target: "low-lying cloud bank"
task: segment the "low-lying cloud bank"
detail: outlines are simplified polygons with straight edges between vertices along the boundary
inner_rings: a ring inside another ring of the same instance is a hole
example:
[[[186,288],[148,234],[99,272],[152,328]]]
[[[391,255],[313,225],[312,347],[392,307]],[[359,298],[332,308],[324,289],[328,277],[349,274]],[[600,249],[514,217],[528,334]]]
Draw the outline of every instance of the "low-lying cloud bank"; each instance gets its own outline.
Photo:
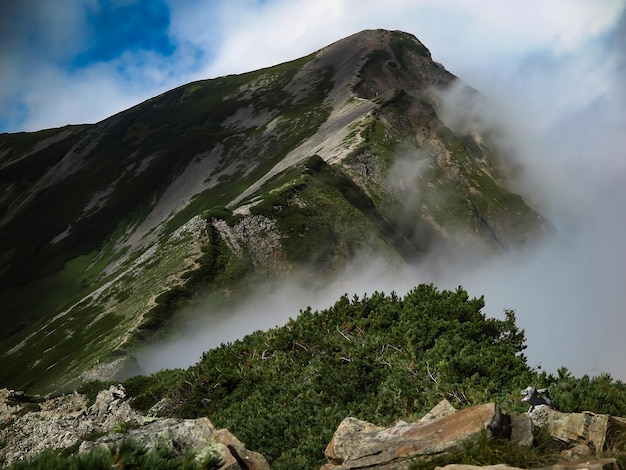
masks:
[[[557,234],[533,251],[505,257],[459,279],[460,283],[475,292],[485,294],[489,311],[506,306],[517,310],[519,322],[527,332],[531,364],[540,362],[550,370],[563,364],[578,374],[608,371],[618,378],[626,379],[626,367],[622,359],[626,350],[622,337],[626,321],[623,293],[626,289],[626,219],[623,208],[626,197],[626,62],[623,52],[626,48],[626,16],[622,16],[617,28],[572,51],[553,57],[528,58],[527,66],[501,70],[491,79],[485,77],[477,85],[498,103],[500,111],[498,119],[506,128],[502,144],[508,147],[516,162],[523,168],[517,188],[529,202],[554,223]]]

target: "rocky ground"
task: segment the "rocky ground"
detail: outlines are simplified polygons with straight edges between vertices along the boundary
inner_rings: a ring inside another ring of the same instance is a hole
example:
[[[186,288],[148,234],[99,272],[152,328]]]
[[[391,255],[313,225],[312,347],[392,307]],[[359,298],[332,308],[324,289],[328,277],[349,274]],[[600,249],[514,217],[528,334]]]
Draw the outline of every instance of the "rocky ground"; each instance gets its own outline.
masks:
[[[543,427],[564,449],[559,456],[560,462],[544,469],[587,469],[618,470],[620,466],[615,458],[603,458],[626,427],[626,419],[588,412],[576,413],[562,413],[544,405],[536,406],[528,413],[510,415],[502,411],[496,403],[489,403],[457,410],[445,399],[419,421],[410,423],[399,421],[386,428],[348,416],[339,426],[325,451],[328,462],[321,470],[401,470],[413,468],[416,461],[461,451],[485,437],[507,439],[514,445],[530,448],[535,444],[535,430]],[[36,455],[46,449],[65,449],[71,452],[87,452],[99,447],[115,445],[129,438],[149,448],[160,445],[168,445],[182,453],[192,451],[201,458],[210,454],[219,455],[223,463],[222,470],[261,470],[270,468],[265,458],[260,454],[247,449],[245,445],[226,429],[216,429],[208,418],[184,419],[156,417],[158,404],[148,414],[143,415],[134,410],[121,384],[99,392],[92,404],[85,395],[77,393],[51,398],[27,396],[22,393],[4,389],[0,389],[0,463],[7,465]],[[481,467],[454,464],[441,467],[450,470],[469,470]],[[516,470],[505,464],[483,468]]]
[[[183,455],[190,450],[201,458],[209,454],[218,454],[223,462],[222,469],[235,470],[262,470],[270,468],[263,456],[250,450],[227,430],[215,428],[208,418],[190,419],[158,418],[149,415],[144,416],[132,409],[122,386],[112,386],[107,390],[99,392],[93,404],[89,405],[87,397],[77,393],[49,399],[40,399],[4,389],[0,390],[0,462],[5,465],[34,456],[46,449],[73,449],[77,452],[86,452],[96,448],[118,443],[125,439],[131,439],[149,448],[159,445],[171,446]]]
[[[625,419],[590,412],[576,413],[562,413],[544,405],[534,407],[532,412],[515,415],[504,413],[496,403],[489,403],[456,410],[445,399],[419,421],[412,423],[398,421],[386,429],[354,418],[346,418],[339,426],[325,451],[329,462],[321,470],[355,470],[359,469],[406,470],[413,468],[415,461],[462,451],[468,446],[479,441],[485,431],[489,438],[507,438],[515,445],[531,448],[534,444],[534,430],[545,427],[552,438],[562,444],[564,448],[560,455],[560,462],[543,469],[590,469],[615,470],[621,468],[615,458],[600,458],[609,445],[609,439],[622,432],[626,423]],[[482,467],[456,464],[443,467],[448,470],[469,470]],[[483,468],[516,470],[506,465],[497,465]]]

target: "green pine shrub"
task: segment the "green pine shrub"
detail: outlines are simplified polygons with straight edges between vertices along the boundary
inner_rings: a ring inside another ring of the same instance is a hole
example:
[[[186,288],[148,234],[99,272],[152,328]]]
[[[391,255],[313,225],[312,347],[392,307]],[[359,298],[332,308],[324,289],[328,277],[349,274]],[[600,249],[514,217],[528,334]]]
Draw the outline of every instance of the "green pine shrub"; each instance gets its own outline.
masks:
[[[524,356],[524,332],[516,327],[514,312],[507,312],[504,320],[488,319],[481,311],[484,305],[483,298],[470,298],[464,290],[440,291],[432,285],[420,285],[402,298],[394,294],[375,293],[370,296],[349,298],[345,295],[331,308],[317,312],[307,309],[282,327],[249,335],[243,339],[206,352],[198,364],[183,372],[169,395],[173,414],[182,417],[209,416],[216,426],[228,428],[252,449],[263,453],[274,468],[312,468],[324,462],[323,450],[342,419],[350,415],[386,426],[400,417],[417,419],[445,397],[458,407],[476,404],[488,400],[507,401],[511,389],[521,389],[533,376]],[[142,381],[141,395],[151,394],[151,379]]]
[[[525,412],[528,407],[520,402],[520,391],[527,386],[548,387],[557,409],[564,411],[588,410],[626,416],[624,400],[626,385],[605,375],[576,379],[564,368],[556,376],[530,369],[524,354],[526,347],[524,330],[517,327],[513,310],[504,311],[504,319],[488,318],[482,313],[484,298],[472,298],[461,288],[440,291],[434,285],[419,285],[403,297],[376,292],[364,297],[342,297],[330,308],[318,312],[307,308],[283,326],[266,331],[258,331],[239,340],[205,352],[200,362],[186,370],[163,371],[150,376],[126,380],[127,389],[144,411],[163,397],[168,397],[167,414],[188,418],[208,416],[217,428],[228,428],[252,450],[262,453],[274,469],[318,468],[326,461],[323,452],[340,422],[349,415],[381,425],[388,425],[398,419],[417,420],[445,397],[457,408],[495,401],[507,412]],[[536,447],[528,452],[510,448],[501,440],[467,450],[465,458],[483,462],[504,460],[513,464],[540,465],[554,454],[553,441],[538,433]],[[620,439],[614,437],[615,452],[619,453]]]

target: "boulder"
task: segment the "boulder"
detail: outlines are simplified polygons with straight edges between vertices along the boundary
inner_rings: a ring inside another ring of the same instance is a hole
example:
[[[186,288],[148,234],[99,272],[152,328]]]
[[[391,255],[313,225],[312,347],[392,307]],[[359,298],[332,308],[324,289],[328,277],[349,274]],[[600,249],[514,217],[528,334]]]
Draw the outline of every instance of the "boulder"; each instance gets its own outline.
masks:
[[[452,414],[457,411],[448,400],[444,399],[436,405],[436,406],[420,419],[421,423],[429,422]]]
[[[329,461],[321,470],[375,469],[380,470],[398,470],[410,468],[416,459],[423,459],[446,453],[453,453],[474,442],[486,431],[489,438],[494,435],[508,438],[514,444],[528,448],[534,445],[533,427],[545,427],[553,437],[569,447],[561,453],[563,462],[546,467],[542,470],[588,469],[595,470],[616,470],[620,468],[615,459],[589,458],[593,451],[597,453],[611,447],[610,436],[618,436],[626,430],[626,419],[588,412],[578,413],[562,413],[543,405],[538,405],[530,413],[508,416],[493,403],[456,410],[446,401],[442,401],[419,421],[412,423],[399,421],[387,428],[382,427],[350,417],[345,419],[339,426],[326,449],[326,455]],[[502,464],[483,467],[467,465],[447,465],[445,470],[468,470],[480,468],[500,470],[515,468]]]
[[[33,409],[22,406],[4,406],[11,412],[5,416],[4,430],[1,437],[4,443],[0,455],[7,463],[17,460],[22,460],[48,449],[71,447],[80,443],[85,435],[107,432],[120,423],[137,421],[141,417],[127,403],[118,397],[125,392],[121,386],[113,386],[108,390],[100,392],[95,404],[88,408],[86,397],[76,393],[43,400]]]
[[[346,418],[339,426],[326,450],[326,455],[330,462],[321,468],[325,470],[342,470],[366,468],[374,468],[388,470],[409,468],[412,460],[436,455],[443,453],[459,451],[466,445],[477,441],[483,432],[489,436],[499,435],[505,426],[505,420],[498,406],[492,402],[452,412],[445,404],[441,404],[440,409],[448,409],[437,419],[437,408],[427,415],[426,419],[414,423],[398,422],[386,429],[354,418]]]
[[[511,430],[510,441],[514,444],[527,448],[532,448],[534,444],[534,438],[532,430],[532,422],[529,415],[525,413],[511,416]]]
[[[216,441],[227,449],[232,457],[236,460],[239,467],[232,467],[235,468],[240,468],[244,470],[271,470],[265,458],[261,454],[248,450],[243,443],[236,438],[232,433],[226,429],[220,429],[215,431],[214,429],[213,436]],[[222,468],[226,470],[227,466]]]
[[[534,426],[546,428],[551,435],[556,439],[568,445],[574,446],[580,444],[591,444],[597,453],[605,449],[607,434],[609,428],[610,416],[605,414],[597,414],[587,411],[580,413],[563,413],[544,405],[535,407],[529,415]]]

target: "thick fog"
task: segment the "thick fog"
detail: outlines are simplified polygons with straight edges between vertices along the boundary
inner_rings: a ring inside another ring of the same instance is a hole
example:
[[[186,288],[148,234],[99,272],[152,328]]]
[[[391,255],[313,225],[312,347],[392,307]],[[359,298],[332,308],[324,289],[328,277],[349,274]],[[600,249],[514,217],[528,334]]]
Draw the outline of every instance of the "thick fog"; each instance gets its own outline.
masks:
[[[511,252],[489,261],[467,258],[451,258],[445,253],[436,253],[423,264],[391,273],[385,264],[359,262],[351,266],[328,288],[322,291],[308,290],[306,280],[292,279],[279,287],[260,286],[252,300],[244,301],[227,312],[216,313],[210,304],[199,307],[176,336],[139,354],[139,363],[146,372],[172,367],[185,367],[198,361],[203,351],[257,330],[280,325],[308,306],[317,309],[331,305],[344,293],[363,295],[378,290],[402,294],[421,282],[433,282],[441,288],[465,287],[473,296],[485,296],[487,316],[503,317],[503,309],[515,309],[519,325],[526,330],[529,364],[553,371],[564,365],[577,375],[610,372],[615,378],[626,379],[626,309],[623,302],[626,291],[626,76],[624,20],[620,27],[575,49],[555,55],[528,56],[521,60],[461,67],[453,72],[489,99],[489,106],[454,90],[443,95],[448,124],[458,130],[484,130],[496,125],[502,130],[498,140],[519,170],[514,190],[523,196],[525,201],[554,224],[555,234],[530,250]],[[420,168],[403,168],[403,174],[419,173]]]
[[[563,364],[578,374],[607,371],[619,378],[626,378],[625,345],[622,336],[626,326],[626,310],[622,294],[626,291],[626,219],[624,207],[626,200],[626,46],[623,18],[620,28],[569,53],[554,57],[530,57],[527,62],[508,68],[505,63],[490,76],[474,77],[473,85],[492,99],[495,104],[486,111],[478,104],[459,99],[460,93],[450,93],[447,98],[451,109],[464,109],[483,117],[469,121],[483,126],[495,121],[506,127],[501,143],[507,147],[523,170],[516,188],[527,201],[554,224],[557,234],[532,251],[506,256],[470,272],[448,271],[443,282],[461,284],[473,293],[485,295],[489,314],[497,315],[498,310],[507,307],[517,310],[519,324],[526,329],[528,340],[528,355],[531,365],[540,363],[551,371]]]

